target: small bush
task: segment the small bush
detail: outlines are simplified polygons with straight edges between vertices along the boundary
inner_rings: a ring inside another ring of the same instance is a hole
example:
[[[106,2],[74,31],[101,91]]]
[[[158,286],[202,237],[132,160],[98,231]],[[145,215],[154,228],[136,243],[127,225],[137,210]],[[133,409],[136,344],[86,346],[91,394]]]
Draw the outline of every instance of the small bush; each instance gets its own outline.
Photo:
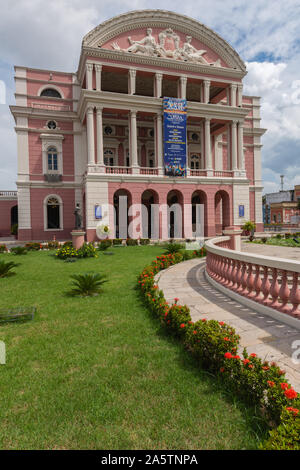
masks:
[[[265,243],[267,242],[268,238],[266,237],[262,237],[261,239],[262,243],[266,244]]]
[[[57,249],[61,246],[60,245],[58,241],[51,241],[47,243],[46,247],[48,250],[52,250]],[[65,246],[72,247],[72,242],[64,242],[66,243],[62,246]]]
[[[168,254],[172,254],[180,252],[183,248],[183,245],[179,243],[172,242],[164,245],[165,248],[165,252]]]
[[[18,247],[13,247],[10,249],[11,253],[15,254],[16,255],[26,255],[27,253],[27,249],[25,247],[17,246]]]
[[[252,235],[249,236],[249,241],[252,242],[254,241],[255,237]]]
[[[114,239],[113,240],[113,245],[121,245],[122,243],[122,239],[118,238]]]
[[[264,443],[259,446],[263,450],[300,450],[300,422],[299,409],[292,407],[287,407],[291,409],[284,409],[281,416],[281,422],[279,426],[275,429],[270,432],[270,436],[268,440]]]
[[[70,276],[73,280],[73,285],[74,285],[73,289],[68,294],[74,296],[80,295],[78,296],[94,296],[99,294],[102,290],[102,286],[107,280],[105,275],[98,273],[95,274],[91,273],[86,273],[84,274],[77,274]]]
[[[3,253],[8,251],[6,246],[7,245],[3,244],[1,245],[0,246],[0,253]]]
[[[277,235],[276,233],[276,238],[278,239],[282,239],[282,235],[278,233]]]
[[[98,250],[103,251],[107,250],[112,245],[112,241],[107,239],[105,240],[101,240],[98,246]]]
[[[150,243],[150,239],[140,239],[140,245],[149,245]]]
[[[26,244],[25,247],[28,251],[37,251],[41,249],[41,244],[37,242],[30,242]]]
[[[13,268],[18,266],[19,265],[13,262],[5,262],[4,260],[0,260],[0,278],[8,277],[14,275],[15,273],[16,272],[12,271]]]
[[[284,234],[285,238],[286,239],[292,238],[290,237],[292,236],[291,233],[286,233]]]
[[[127,246],[134,246],[138,245],[138,241],[139,240],[135,239],[128,238],[126,241]]]
[[[56,252],[55,255],[57,257],[64,260],[68,258],[74,258],[72,257],[80,258],[97,257],[97,251],[95,247],[94,247],[92,243],[88,243],[88,244],[85,243],[80,249],[76,250],[73,246],[68,246],[70,245],[60,247]]]

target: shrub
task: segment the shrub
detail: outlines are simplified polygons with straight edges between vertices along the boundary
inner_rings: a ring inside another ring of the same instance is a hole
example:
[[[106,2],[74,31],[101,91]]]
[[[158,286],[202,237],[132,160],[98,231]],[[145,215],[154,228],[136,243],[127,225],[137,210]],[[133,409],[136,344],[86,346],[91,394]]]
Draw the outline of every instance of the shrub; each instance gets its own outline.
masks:
[[[243,230],[247,232],[251,232],[251,231],[256,229],[256,225],[255,223],[251,221],[248,221],[243,224],[242,229]]]
[[[98,246],[98,250],[103,251],[104,251],[109,248],[112,244],[112,241],[108,239],[104,240],[101,240]]]
[[[126,241],[127,246],[134,246],[138,245],[138,241],[139,240],[135,239],[128,238]]]
[[[113,240],[113,245],[121,245],[122,243],[122,239],[118,238],[114,239]]]
[[[285,238],[286,239],[292,238],[290,237],[292,236],[291,233],[286,233],[284,234]]]
[[[37,251],[41,249],[41,244],[37,242],[28,242],[30,243],[26,243],[25,248],[29,251]]]
[[[281,422],[279,426],[275,429],[270,432],[270,436],[268,440],[259,446],[263,450],[300,450],[300,418],[299,414],[300,402],[297,407],[299,408],[289,407],[291,409],[284,409],[281,416]]]
[[[168,254],[172,254],[180,252],[183,248],[183,245],[179,243],[171,242],[164,245],[165,249],[165,252]]]
[[[8,277],[14,275],[15,273],[16,272],[12,271],[13,268],[18,266],[19,265],[13,262],[5,262],[4,260],[0,260],[0,278]]]
[[[51,241],[47,243],[46,248],[49,250],[57,249],[61,246],[60,245],[58,241]],[[72,247],[72,242],[64,242],[66,243],[62,246],[67,246]]]
[[[262,237],[261,239],[262,243],[266,244],[265,243],[267,242],[268,238],[266,237]]]
[[[140,245],[149,245],[150,243],[150,239],[145,239],[141,238],[140,241]]]
[[[73,296],[79,295],[82,296],[94,296],[99,294],[102,290],[102,286],[107,280],[104,274],[97,273],[95,274],[91,273],[87,273],[83,274],[77,274],[70,276],[73,280],[73,285],[74,285],[73,289],[68,293]]]
[[[26,255],[27,253],[27,249],[25,247],[17,246],[18,247],[13,247],[10,249],[11,253],[15,254],[16,255]]]
[[[278,233],[279,234],[276,234],[275,238],[277,239],[281,239],[282,237],[282,235]]]
[[[8,251],[6,246],[7,245],[3,244],[1,245],[0,246],[0,253],[3,253]]]
[[[249,241],[252,242],[254,241],[255,237],[252,235],[249,236]]]
[[[56,252],[54,255],[60,259],[66,260],[65,259],[74,257],[78,258],[97,257],[97,251],[95,247],[94,247],[92,243],[87,243],[89,244],[84,243],[81,248],[77,250],[72,246],[68,245],[60,247]]]

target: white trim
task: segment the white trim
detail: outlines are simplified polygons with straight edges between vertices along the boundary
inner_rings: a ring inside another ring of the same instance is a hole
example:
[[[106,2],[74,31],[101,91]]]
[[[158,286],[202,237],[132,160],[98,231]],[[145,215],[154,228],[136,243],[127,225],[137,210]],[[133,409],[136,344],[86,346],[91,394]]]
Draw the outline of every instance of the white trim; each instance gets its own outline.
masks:
[[[45,197],[45,198],[43,202],[44,222],[44,231],[62,231],[63,229],[63,203],[62,199],[59,195],[55,194],[50,194]],[[60,228],[50,229],[48,227],[47,206],[48,200],[53,197],[57,199],[59,203],[59,222]]]

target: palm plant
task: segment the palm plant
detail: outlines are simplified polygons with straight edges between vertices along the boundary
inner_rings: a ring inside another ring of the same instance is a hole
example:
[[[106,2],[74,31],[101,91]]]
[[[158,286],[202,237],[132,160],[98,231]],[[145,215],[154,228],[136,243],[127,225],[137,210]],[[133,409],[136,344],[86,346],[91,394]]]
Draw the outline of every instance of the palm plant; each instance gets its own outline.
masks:
[[[79,295],[82,296],[94,296],[99,294],[102,290],[102,286],[107,280],[105,274],[95,273],[86,273],[82,274],[75,274],[70,277],[73,279],[73,289],[68,293],[73,296]]]
[[[0,278],[8,277],[13,275],[16,273],[11,270],[15,267],[19,265],[18,264],[13,262],[5,262],[4,260],[0,260]]]
[[[12,247],[10,250],[13,254],[18,255],[26,255],[27,253],[27,249],[24,247],[18,246],[16,247]]]

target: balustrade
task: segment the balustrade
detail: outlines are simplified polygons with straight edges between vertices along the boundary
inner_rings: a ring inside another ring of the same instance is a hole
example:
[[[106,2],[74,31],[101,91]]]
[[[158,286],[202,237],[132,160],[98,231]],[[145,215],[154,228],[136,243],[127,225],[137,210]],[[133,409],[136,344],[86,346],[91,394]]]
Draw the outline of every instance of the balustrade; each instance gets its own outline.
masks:
[[[249,299],[277,310],[283,313],[300,319],[300,293],[299,284],[300,262],[294,261],[255,255],[234,251],[229,249],[230,237],[220,237],[206,242],[207,256],[206,270],[208,275],[217,282],[221,284],[225,287]]]

